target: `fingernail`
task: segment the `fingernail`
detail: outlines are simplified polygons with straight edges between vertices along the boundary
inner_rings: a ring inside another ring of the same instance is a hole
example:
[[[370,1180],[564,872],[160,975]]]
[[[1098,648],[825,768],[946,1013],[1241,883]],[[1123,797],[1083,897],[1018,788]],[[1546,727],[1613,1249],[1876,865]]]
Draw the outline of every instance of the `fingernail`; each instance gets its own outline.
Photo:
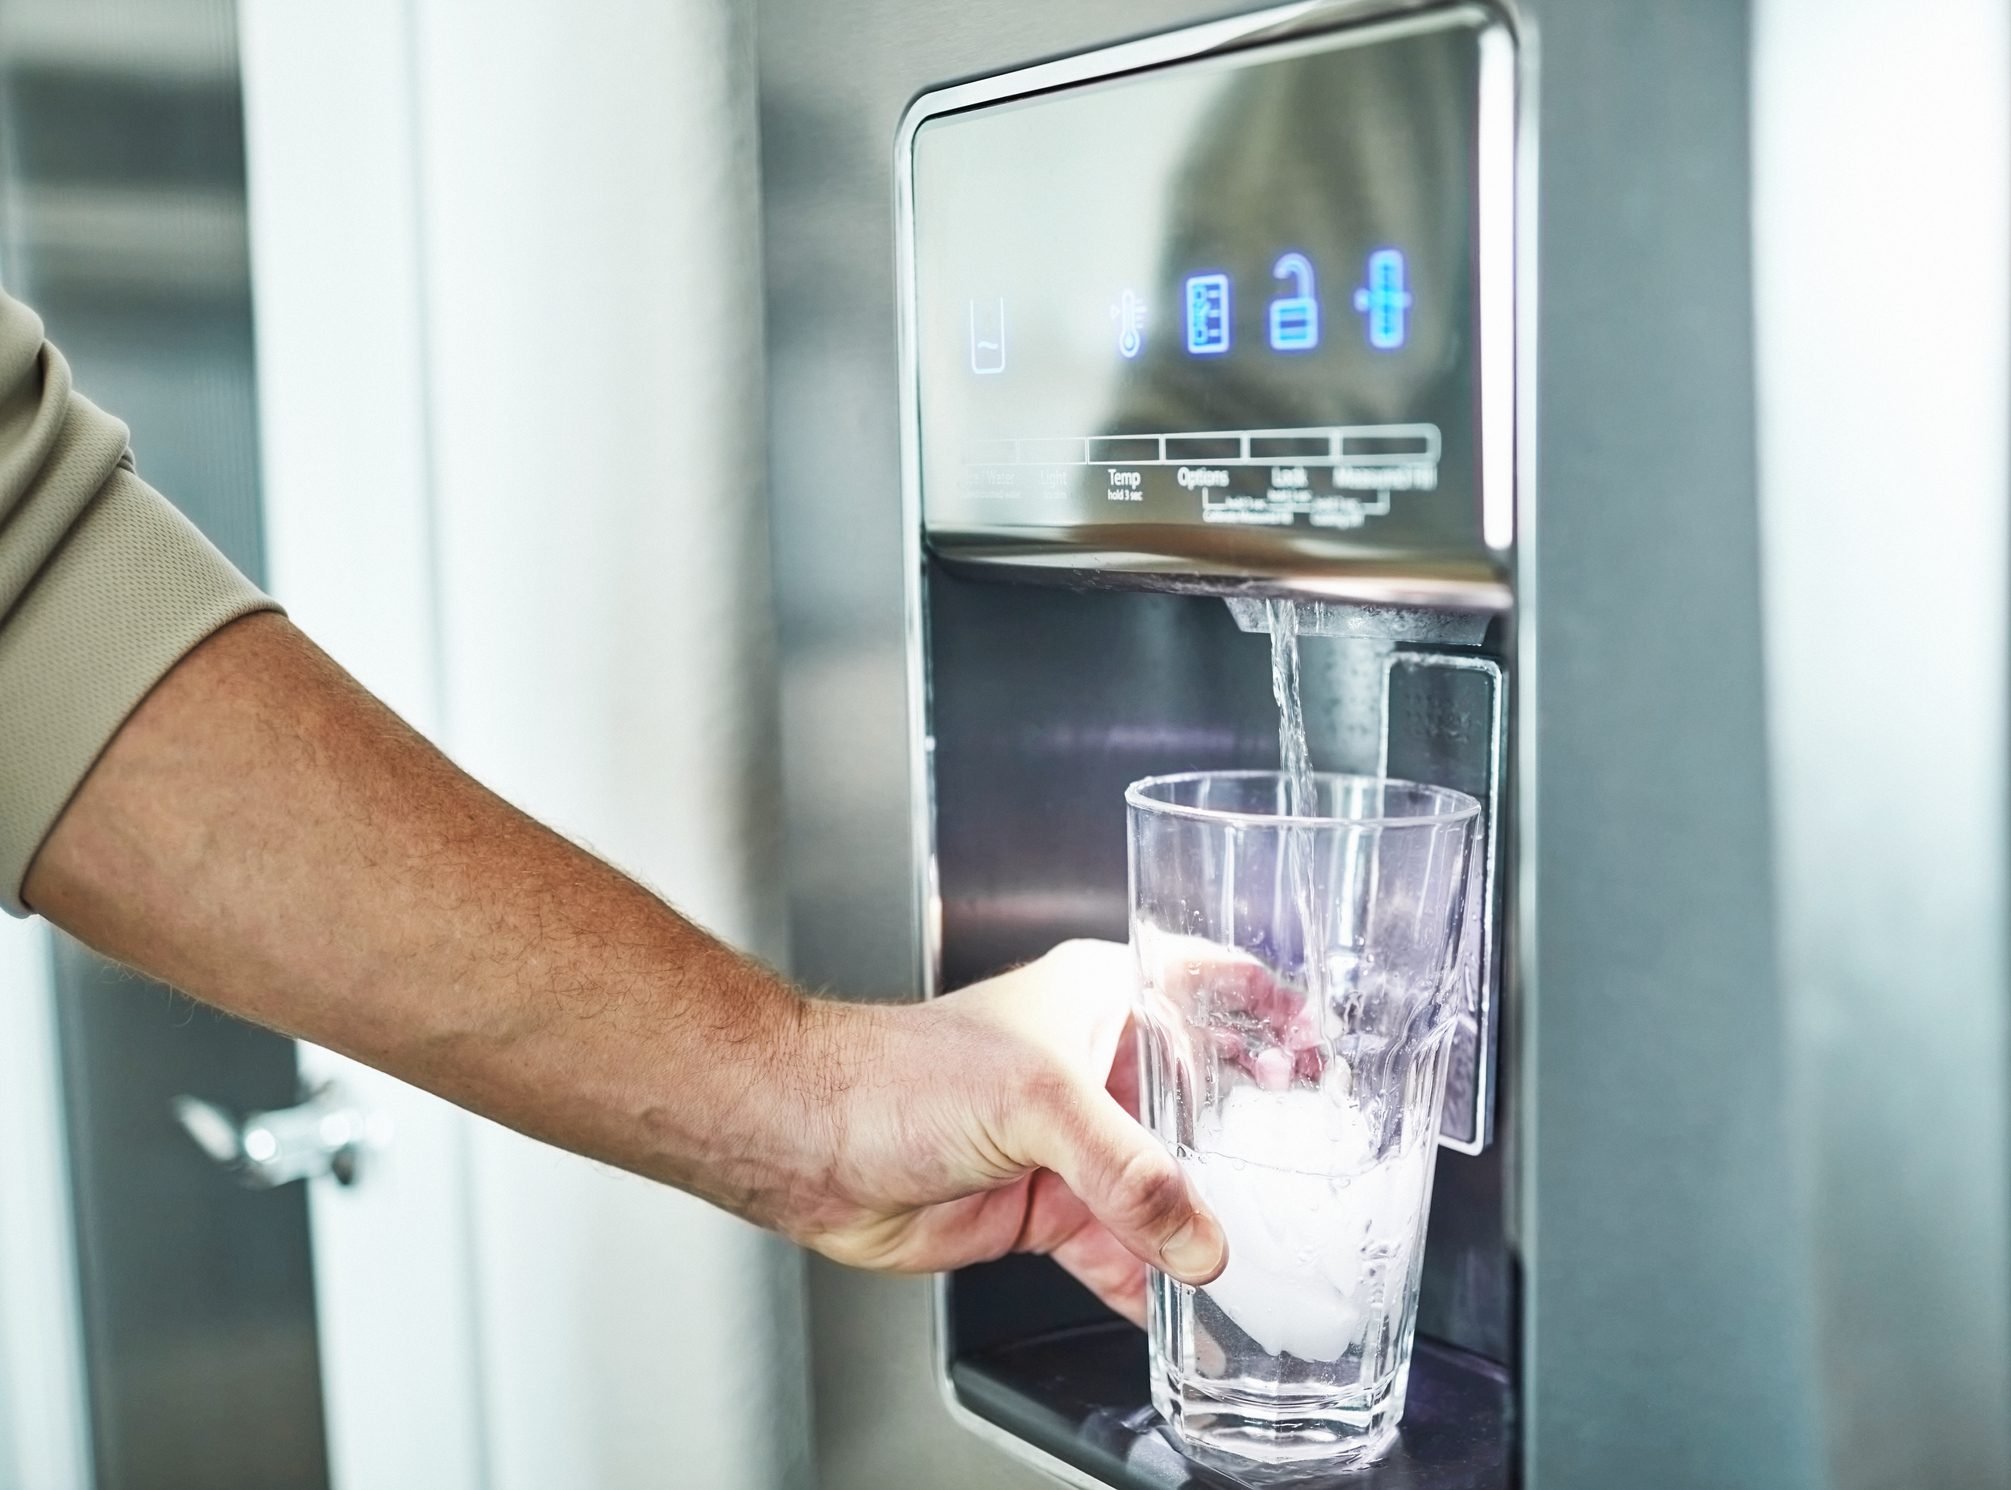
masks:
[[[1210,1216],[1197,1212],[1172,1235],[1162,1247],[1160,1255],[1164,1271],[1181,1281],[1197,1285],[1210,1281],[1221,1271],[1226,1259],[1226,1242],[1219,1226]]]

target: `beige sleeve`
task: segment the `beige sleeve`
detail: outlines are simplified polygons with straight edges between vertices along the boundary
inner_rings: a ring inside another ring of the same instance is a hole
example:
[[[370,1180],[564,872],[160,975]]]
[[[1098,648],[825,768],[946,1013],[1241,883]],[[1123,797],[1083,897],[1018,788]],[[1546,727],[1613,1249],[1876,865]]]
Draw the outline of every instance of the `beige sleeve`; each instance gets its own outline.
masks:
[[[274,606],[179,513],[134,473],[125,427],[73,391],[69,369],[32,312],[0,291],[0,908],[25,915],[20,888],[35,853],[103,748],[156,682],[191,648],[231,619]]]

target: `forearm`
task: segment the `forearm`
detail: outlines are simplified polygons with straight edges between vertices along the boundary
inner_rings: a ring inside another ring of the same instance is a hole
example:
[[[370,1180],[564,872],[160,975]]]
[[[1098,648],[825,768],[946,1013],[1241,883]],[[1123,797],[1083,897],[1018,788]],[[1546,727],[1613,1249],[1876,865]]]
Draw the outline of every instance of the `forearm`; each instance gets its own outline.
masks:
[[[166,677],[112,741],[38,855],[24,888],[31,906],[90,945],[216,1006],[349,1054],[541,1138],[685,1187],[759,1219],[771,1219],[793,1177],[819,1162],[821,1017],[778,976],[728,949],[621,874],[528,819],[460,772],[277,616],[252,616],[211,637]]]

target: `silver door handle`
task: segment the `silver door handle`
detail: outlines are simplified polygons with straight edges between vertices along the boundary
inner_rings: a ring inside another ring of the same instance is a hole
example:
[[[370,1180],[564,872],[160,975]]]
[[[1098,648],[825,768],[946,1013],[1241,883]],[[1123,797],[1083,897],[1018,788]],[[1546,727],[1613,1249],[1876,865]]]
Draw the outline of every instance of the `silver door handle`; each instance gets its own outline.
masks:
[[[216,1104],[190,1095],[177,1096],[171,1105],[176,1119],[198,1146],[218,1164],[235,1172],[248,1187],[267,1188],[329,1176],[345,1186],[355,1183],[366,1149],[380,1147],[388,1137],[388,1122],[361,1111],[332,1082],[313,1091],[294,1107],[253,1113],[240,1118]]]

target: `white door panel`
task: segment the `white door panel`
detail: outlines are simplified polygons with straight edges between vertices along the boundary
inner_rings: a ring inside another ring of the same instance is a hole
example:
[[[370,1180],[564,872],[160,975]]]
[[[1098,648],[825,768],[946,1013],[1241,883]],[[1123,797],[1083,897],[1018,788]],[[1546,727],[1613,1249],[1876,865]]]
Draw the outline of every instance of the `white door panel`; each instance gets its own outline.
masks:
[[[315,641],[423,732],[437,734],[440,721],[412,100],[411,20],[403,0],[360,0],[342,7],[300,6],[288,0],[243,0],[240,11],[270,588]],[[338,1490],[480,1490],[486,1482],[468,1200],[470,1118],[448,1103],[321,1049],[301,1048],[304,1081],[337,1081],[351,1102],[389,1127],[389,1143],[365,1153],[353,1188],[315,1180],[310,1195],[331,1472]]]
[[[0,1084],[0,1490],[86,1490],[92,1481],[71,1201],[68,1178],[48,930],[41,922],[0,919]]]
[[[762,451],[759,276],[748,6],[724,0],[610,5],[417,1],[427,297],[447,711],[456,758],[505,795],[645,879],[683,910],[741,946],[773,957],[780,951],[773,671]],[[473,1145],[494,1490],[775,1489],[807,1480],[799,1266],[783,1245],[688,1198],[482,1125]]]
[[[667,7],[369,0],[337,8],[242,0],[270,574],[275,593],[333,656],[493,786],[657,884],[678,905],[744,947],[779,956],[774,700],[762,465],[751,70],[743,9],[727,0]],[[317,1181],[313,1240],[337,1490],[703,1486],[771,1490],[808,1483],[799,1261],[788,1247],[685,1196],[548,1149],[316,1050],[302,1064],[393,1122],[394,1135],[348,1192]]]

